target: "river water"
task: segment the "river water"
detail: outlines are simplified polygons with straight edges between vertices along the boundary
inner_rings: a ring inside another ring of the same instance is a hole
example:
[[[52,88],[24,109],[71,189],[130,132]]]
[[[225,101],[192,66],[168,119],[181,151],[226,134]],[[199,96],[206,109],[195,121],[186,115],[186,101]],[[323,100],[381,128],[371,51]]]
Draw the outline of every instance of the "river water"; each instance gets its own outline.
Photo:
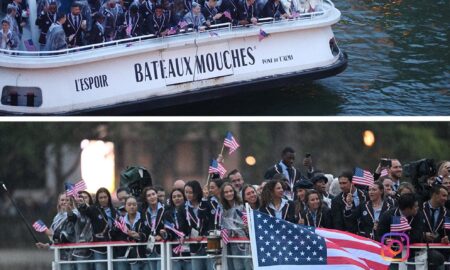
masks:
[[[349,54],[348,69],[337,76],[305,84],[293,82],[286,86],[280,87],[269,84],[266,88],[259,91],[208,101],[144,112],[143,115],[195,115],[208,116],[215,115],[234,116],[238,115],[259,116],[273,115],[277,116],[342,115],[450,115],[450,0],[373,0],[340,0],[334,4],[342,13],[341,21],[334,28],[335,35],[341,48]]]

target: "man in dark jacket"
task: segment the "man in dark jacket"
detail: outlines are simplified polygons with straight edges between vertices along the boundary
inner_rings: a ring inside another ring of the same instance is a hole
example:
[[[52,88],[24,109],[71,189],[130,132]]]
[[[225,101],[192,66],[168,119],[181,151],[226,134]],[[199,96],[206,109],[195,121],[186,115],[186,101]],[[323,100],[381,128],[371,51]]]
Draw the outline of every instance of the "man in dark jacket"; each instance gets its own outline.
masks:
[[[101,13],[96,13],[93,18],[94,22],[92,26],[92,28],[89,32],[88,38],[89,44],[100,44],[105,42],[104,28],[103,26],[104,18],[105,18],[103,14]]]
[[[350,210],[354,209],[367,201],[367,195],[361,190],[355,187],[352,182],[353,174],[349,172],[343,172],[338,178],[339,184],[342,192],[332,199],[331,208],[333,223],[333,227],[336,229],[356,233],[358,232],[358,224],[350,221],[344,218],[345,210]]]
[[[281,160],[266,171],[264,178],[268,180],[272,179],[275,174],[284,174],[286,177],[287,190],[286,195],[288,199],[292,200],[294,196],[293,191],[294,186],[299,180],[308,178],[307,179],[311,178],[314,172],[310,163],[309,164],[309,169],[307,175],[307,177],[303,177],[299,169],[294,167],[295,156],[295,152],[293,148],[289,147],[285,147],[281,154]]]

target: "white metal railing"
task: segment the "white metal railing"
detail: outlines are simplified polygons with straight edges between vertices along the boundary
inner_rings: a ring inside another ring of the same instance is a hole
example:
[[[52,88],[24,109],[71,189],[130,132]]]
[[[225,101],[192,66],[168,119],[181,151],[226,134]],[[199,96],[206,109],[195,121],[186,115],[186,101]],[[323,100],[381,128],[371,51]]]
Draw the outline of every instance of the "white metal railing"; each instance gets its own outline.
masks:
[[[56,56],[61,55],[66,55],[70,53],[82,52],[107,47],[129,46],[131,45],[140,43],[144,41],[162,42],[166,39],[188,35],[195,35],[196,37],[203,34],[207,34],[212,35],[213,32],[226,30],[230,31],[234,29],[253,27],[253,25],[240,25],[234,26],[230,23],[221,23],[223,24],[212,25],[204,31],[193,31],[189,29],[176,34],[156,38],[153,34],[117,40],[96,44],[88,45],[72,48],[64,49],[56,51],[24,51],[0,49],[0,53],[6,55],[13,57],[18,57],[22,56],[31,57]],[[287,21],[312,20],[316,18],[321,17],[328,14],[331,10],[335,8],[334,3],[330,0],[323,0],[320,5],[322,10],[304,13],[300,13],[298,17],[280,20],[271,17],[263,18],[259,18],[258,21],[257,27],[270,24],[273,25],[283,23]],[[324,6],[323,1],[328,4]]]
[[[52,270],[60,270],[62,265],[85,263],[105,263],[108,270],[114,270],[114,262],[131,262],[142,261],[146,262],[153,261],[161,261],[161,270],[172,269],[172,265],[173,261],[180,260],[202,259],[207,260],[213,263],[215,269],[227,270],[227,259],[232,258],[242,258],[251,259],[251,255],[228,255],[227,247],[222,247],[222,252],[219,254],[205,254],[193,256],[172,256],[172,251],[173,247],[180,244],[178,241],[156,242],[155,245],[160,247],[160,252],[159,256],[142,258],[118,258],[113,255],[113,248],[124,246],[138,246],[147,245],[147,243],[136,243],[119,241],[121,242],[82,243],[56,245],[50,246],[54,253],[54,260],[52,263]],[[106,248],[106,258],[97,260],[93,259],[81,260],[74,260],[73,255],[68,259],[62,259],[61,256],[66,249],[72,254],[75,249],[86,249],[101,248],[99,247]],[[189,239],[183,242],[184,245],[201,244],[206,246],[207,244],[206,238],[200,238],[196,239]],[[233,238],[229,240],[231,244],[236,244],[240,243],[251,244],[247,238]]]
[[[227,270],[227,260],[233,258],[252,259],[251,255],[229,255],[227,248],[222,246],[222,250],[220,254],[207,254],[192,256],[172,256],[172,250],[174,246],[180,244],[178,241],[156,242],[155,245],[160,247],[160,253],[158,257],[138,258],[115,258],[113,255],[113,248],[124,246],[136,246],[147,245],[147,243],[134,243],[121,241],[119,242],[85,243],[54,245],[50,247],[54,252],[54,259],[52,266],[52,270],[60,270],[61,266],[67,264],[90,263],[106,263],[108,270],[114,270],[114,262],[157,261],[161,261],[161,270],[168,270],[172,269],[172,264],[174,260],[182,260],[201,259],[210,260],[214,265],[214,269]],[[61,252],[65,250],[86,249],[98,248],[100,247],[106,248],[106,259],[94,260],[96,259],[86,260],[65,260],[61,259]],[[432,249],[450,249],[450,245],[438,244],[424,244],[413,244],[408,247],[412,250],[418,250],[426,251],[427,248]],[[413,262],[409,261],[401,262],[391,262],[397,264],[423,266],[428,262],[425,256],[422,260]],[[189,239],[183,242],[184,245],[199,244],[207,245],[207,241],[203,238]],[[229,240],[231,244],[240,244],[238,243],[251,244],[247,238],[233,238]],[[450,265],[450,262],[445,262],[444,265]]]

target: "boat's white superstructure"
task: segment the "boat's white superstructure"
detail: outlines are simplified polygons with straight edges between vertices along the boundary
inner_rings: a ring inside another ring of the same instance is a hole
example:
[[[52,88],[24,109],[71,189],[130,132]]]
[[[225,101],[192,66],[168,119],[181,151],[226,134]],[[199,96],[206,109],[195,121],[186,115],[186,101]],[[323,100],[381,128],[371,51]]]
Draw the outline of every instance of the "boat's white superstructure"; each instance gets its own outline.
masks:
[[[273,21],[256,26],[218,29],[201,33],[193,33],[152,39],[138,38],[113,42],[106,46],[99,48],[92,46],[83,47],[76,50],[70,49],[53,54],[34,52],[23,52],[8,55],[8,51],[0,51],[0,68],[1,78],[0,85],[2,92],[0,111],[6,114],[73,114],[133,105],[137,103],[148,102],[156,107],[161,105],[165,99],[177,99],[182,102],[188,102],[194,94],[215,97],[226,93],[228,86],[237,87],[248,83],[268,80],[283,77],[297,76],[312,79],[334,75],[345,69],[346,59],[341,51],[337,48],[331,26],[340,20],[340,13],[330,1],[323,4],[323,11],[307,15],[294,20]],[[260,41],[261,30],[270,35]],[[244,87],[239,91],[247,91]]]

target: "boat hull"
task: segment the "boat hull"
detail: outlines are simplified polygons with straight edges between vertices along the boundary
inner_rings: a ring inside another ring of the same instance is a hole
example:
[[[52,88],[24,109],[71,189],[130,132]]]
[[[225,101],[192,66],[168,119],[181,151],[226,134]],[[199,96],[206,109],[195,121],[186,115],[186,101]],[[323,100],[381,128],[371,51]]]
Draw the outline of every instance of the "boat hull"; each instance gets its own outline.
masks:
[[[243,27],[232,31],[220,30],[213,32],[178,36],[171,38],[149,40],[59,55],[34,57],[17,57],[12,61],[8,61],[7,55],[0,59],[2,98],[0,113],[11,115],[121,114],[222,97],[252,91],[247,85],[257,85],[273,80],[282,81],[291,77],[307,81],[333,76],[343,71],[347,64],[347,57],[337,48],[331,26],[339,20],[340,12],[333,8],[327,15],[314,20],[298,21],[288,21],[255,27]],[[267,34],[263,39],[262,31]],[[10,95],[16,95],[15,100]]]

